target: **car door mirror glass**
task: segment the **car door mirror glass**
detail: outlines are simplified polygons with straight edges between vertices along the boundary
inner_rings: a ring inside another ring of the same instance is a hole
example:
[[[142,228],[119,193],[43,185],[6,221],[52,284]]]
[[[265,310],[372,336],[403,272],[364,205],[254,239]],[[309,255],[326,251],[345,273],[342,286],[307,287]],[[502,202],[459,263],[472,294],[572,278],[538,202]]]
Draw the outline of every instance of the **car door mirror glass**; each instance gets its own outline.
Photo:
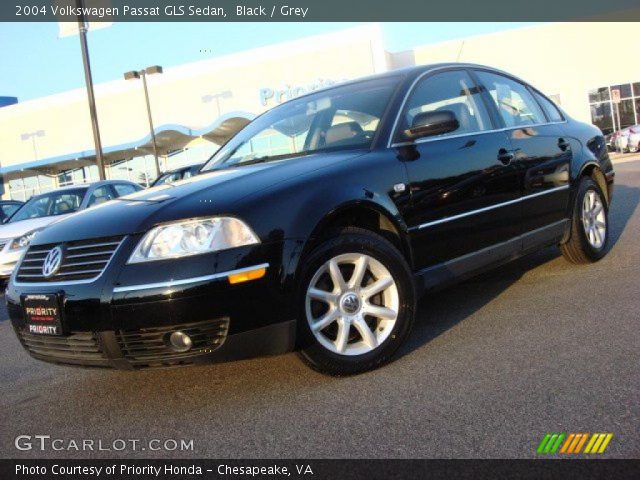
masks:
[[[405,131],[405,135],[408,139],[413,140],[424,137],[445,134],[457,130],[460,126],[455,114],[449,110],[437,110],[439,111],[421,112],[415,115],[410,128]]]

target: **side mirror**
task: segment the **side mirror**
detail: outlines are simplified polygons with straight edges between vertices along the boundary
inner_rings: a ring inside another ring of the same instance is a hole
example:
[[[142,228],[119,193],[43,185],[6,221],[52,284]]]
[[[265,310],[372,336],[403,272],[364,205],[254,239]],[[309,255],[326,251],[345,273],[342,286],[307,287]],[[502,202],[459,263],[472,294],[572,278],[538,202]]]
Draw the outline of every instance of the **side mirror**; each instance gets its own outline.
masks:
[[[404,132],[406,137],[411,140],[429,136],[438,135],[454,131],[459,128],[459,123],[454,113],[449,110],[442,110],[442,111],[420,112],[414,118],[411,127]]]

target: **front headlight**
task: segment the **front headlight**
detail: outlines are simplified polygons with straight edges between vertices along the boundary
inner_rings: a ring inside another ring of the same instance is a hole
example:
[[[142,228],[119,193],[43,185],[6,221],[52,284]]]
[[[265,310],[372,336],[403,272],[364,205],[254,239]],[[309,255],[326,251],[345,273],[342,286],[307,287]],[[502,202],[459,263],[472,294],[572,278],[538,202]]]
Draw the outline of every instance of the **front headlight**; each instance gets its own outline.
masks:
[[[32,241],[38,230],[33,230],[13,240],[10,245],[8,250],[14,251],[23,249],[29,246],[30,242]]]
[[[161,225],[147,232],[137,246],[127,263],[136,263],[181,257],[223,250],[231,248],[260,243],[258,238],[248,225],[238,219],[231,217],[214,217],[210,218],[191,220]]]

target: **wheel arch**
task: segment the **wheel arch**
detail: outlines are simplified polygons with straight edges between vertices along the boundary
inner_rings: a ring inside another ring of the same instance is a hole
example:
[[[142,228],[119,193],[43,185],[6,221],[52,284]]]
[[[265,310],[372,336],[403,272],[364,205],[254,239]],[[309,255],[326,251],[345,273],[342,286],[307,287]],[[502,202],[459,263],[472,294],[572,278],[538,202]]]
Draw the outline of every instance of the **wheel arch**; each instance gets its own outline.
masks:
[[[599,164],[595,161],[591,161],[586,163],[582,166],[580,171],[576,178],[576,187],[580,180],[584,177],[589,177],[593,179],[598,185],[604,194],[606,198],[605,199],[608,205],[610,202],[610,193],[607,186],[607,182],[604,174]]]
[[[406,225],[397,211],[393,212],[388,208],[373,201],[361,200],[351,200],[338,205],[321,218],[314,226],[302,250],[301,258],[303,258],[324,240],[331,237],[337,231],[346,226],[356,226],[376,233],[394,244],[405,258],[409,266],[413,265],[413,258]]]

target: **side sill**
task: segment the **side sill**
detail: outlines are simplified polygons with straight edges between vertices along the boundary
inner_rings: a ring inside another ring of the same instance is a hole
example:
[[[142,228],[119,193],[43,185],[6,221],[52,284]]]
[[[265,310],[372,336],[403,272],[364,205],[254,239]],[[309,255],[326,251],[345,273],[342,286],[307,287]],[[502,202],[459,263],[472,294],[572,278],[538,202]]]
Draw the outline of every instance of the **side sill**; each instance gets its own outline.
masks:
[[[522,256],[545,247],[559,243],[563,239],[570,219],[562,220],[511,239],[445,262],[426,268],[414,274],[415,283],[419,293],[441,287],[464,280],[497,266],[514,260]]]

